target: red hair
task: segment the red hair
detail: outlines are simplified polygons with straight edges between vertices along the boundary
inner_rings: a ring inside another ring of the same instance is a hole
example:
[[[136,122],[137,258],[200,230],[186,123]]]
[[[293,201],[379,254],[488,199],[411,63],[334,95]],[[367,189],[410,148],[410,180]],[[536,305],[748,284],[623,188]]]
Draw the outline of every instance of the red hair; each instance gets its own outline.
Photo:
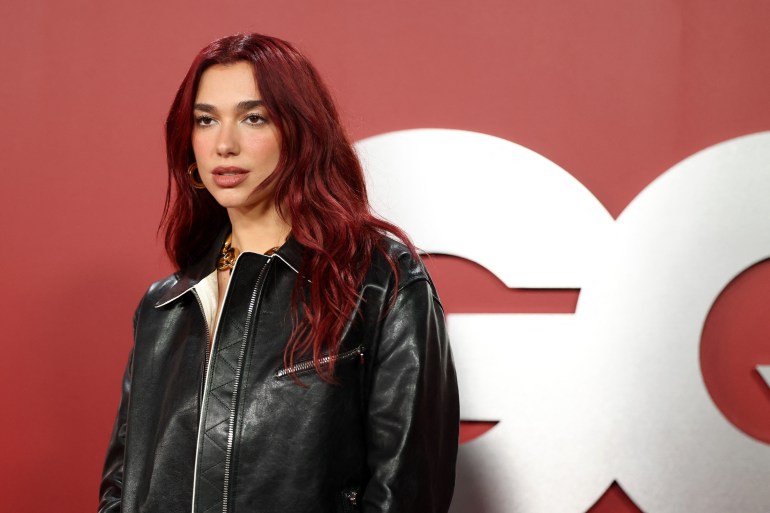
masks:
[[[333,364],[342,332],[357,306],[360,285],[375,252],[380,250],[384,233],[389,233],[402,240],[415,255],[414,246],[400,228],[373,215],[369,204],[361,165],[341,124],[337,110],[329,92],[309,60],[288,42],[259,34],[238,34],[213,41],[196,56],[174,99],[166,123],[167,160],[169,173],[166,203],[161,224],[165,232],[165,247],[170,258],[181,270],[202,258],[229,220],[226,212],[205,189],[192,189],[187,172],[188,166],[194,162],[191,140],[193,121],[193,105],[201,75],[209,66],[244,61],[252,64],[264,105],[280,134],[281,150],[279,164],[262,186],[274,183],[275,198],[281,215],[291,221],[292,235],[305,249],[299,276],[310,279],[309,294],[304,291],[305,280],[297,279],[292,304],[293,331],[284,355],[284,365],[288,367],[303,355],[311,353],[317,370],[325,380],[333,379]],[[326,353],[332,357],[327,369],[320,368],[320,360]],[[384,254],[395,273],[395,262]]]

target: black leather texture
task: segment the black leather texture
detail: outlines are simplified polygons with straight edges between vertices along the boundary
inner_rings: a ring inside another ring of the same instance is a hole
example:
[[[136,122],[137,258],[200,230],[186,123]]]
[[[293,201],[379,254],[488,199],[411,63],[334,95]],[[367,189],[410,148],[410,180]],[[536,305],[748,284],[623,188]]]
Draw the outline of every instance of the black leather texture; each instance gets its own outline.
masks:
[[[291,314],[292,290],[299,274],[303,248],[291,237],[274,256],[242,253],[233,271],[210,357],[206,321],[192,287],[212,271],[221,240],[199,264],[151,285],[136,311],[134,345],[124,378],[122,398],[107,454],[101,486],[99,512],[149,513],[274,512],[447,512],[452,497],[458,444],[459,414],[457,383],[441,305],[425,268],[399,243],[385,238],[384,249],[397,263],[399,271],[396,277],[382,254],[376,254],[361,287],[358,312],[352,316],[340,342],[335,369],[336,383],[323,382],[313,368],[300,367],[296,380],[282,373],[283,352],[292,329]]]

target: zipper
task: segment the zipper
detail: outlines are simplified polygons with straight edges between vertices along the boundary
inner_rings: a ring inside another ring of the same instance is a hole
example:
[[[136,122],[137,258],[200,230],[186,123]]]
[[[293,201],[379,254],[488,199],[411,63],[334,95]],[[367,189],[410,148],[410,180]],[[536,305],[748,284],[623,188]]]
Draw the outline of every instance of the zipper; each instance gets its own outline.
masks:
[[[209,343],[211,339],[210,327],[206,316],[202,302],[196,290],[193,287],[192,292],[195,297],[203,317],[206,336],[205,340],[204,361],[201,388],[199,392],[199,399],[201,399],[205,391],[205,387],[204,387],[208,371],[209,353]],[[202,400],[199,401],[199,407],[201,406]]]
[[[353,349],[340,353],[335,356],[324,356],[319,361],[319,366],[327,365],[332,362],[336,363],[352,359],[356,357],[360,357],[360,363],[364,364],[364,355],[362,347],[360,346]],[[308,371],[314,368],[314,360],[307,360],[293,365],[288,368],[283,368],[278,371],[275,376],[279,378],[284,377],[292,373],[296,374]]]
[[[195,297],[199,307],[204,320],[204,324],[206,333],[206,340],[207,346],[211,336],[209,324],[208,323],[202,302],[195,288],[191,288],[192,291]]]
[[[223,497],[223,513],[228,513],[230,469],[231,465],[234,439],[235,418],[240,379],[242,373],[243,361],[247,346],[247,342],[254,320],[254,311],[261,295],[262,286],[262,282],[269,266],[272,261],[271,255],[260,271],[249,304],[246,317],[247,323],[245,327],[236,367],[236,373],[233,386],[233,390],[230,408],[230,413],[228,435],[225,459]]]
[[[210,328],[206,319],[201,300],[193,288],[193,290],[204,318],[207,336],[206,340],[205,365],[203,380],[203,396],[200,407],[198,431],[196,443],[196,453],[194,467],[194,476],[192,492],[192,499],[191,512],[195,513],[197,490],[197,485],[199,462],[199,454],[204,431],[204,419],[203,412],[208,401],[205,391],[207,390],[210,376],[211,355],[217,346],[216,330],[213,338],[209,344],[210,332]],[[221,317],[224,308],[220,307],[215,326],[219,329]],[[229,280],[222,301],[223,305],[227,298],[232,280]],[[238,261],[237,259],[230,273],[235,271]]]

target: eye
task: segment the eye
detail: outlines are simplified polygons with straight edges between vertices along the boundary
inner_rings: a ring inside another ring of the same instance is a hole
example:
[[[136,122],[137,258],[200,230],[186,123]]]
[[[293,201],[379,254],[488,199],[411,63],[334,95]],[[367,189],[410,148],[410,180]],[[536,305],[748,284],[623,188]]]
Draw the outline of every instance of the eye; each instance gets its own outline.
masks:
[[[195,121],[196,125],[203,127],[205,127],[213,125],[215,121],[215,119],[209,116],[203,115],[195,117]]]
[[[244,119],[246,123],[253,125],[261,125],[267,123],[267,119],[263,116],[259,114],[255,113],[250,113]]]

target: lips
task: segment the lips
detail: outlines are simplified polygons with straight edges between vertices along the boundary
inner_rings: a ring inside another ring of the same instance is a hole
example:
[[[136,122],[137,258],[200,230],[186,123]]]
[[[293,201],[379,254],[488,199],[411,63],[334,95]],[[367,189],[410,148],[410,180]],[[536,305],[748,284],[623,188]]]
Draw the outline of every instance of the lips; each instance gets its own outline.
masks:
[[[232,167],[218,167],[213,170],[212,177],[215,184],[220,187],[225,188],[233,188],[245,181],[248,176],[248,171],[238,167],[230,166]]]

